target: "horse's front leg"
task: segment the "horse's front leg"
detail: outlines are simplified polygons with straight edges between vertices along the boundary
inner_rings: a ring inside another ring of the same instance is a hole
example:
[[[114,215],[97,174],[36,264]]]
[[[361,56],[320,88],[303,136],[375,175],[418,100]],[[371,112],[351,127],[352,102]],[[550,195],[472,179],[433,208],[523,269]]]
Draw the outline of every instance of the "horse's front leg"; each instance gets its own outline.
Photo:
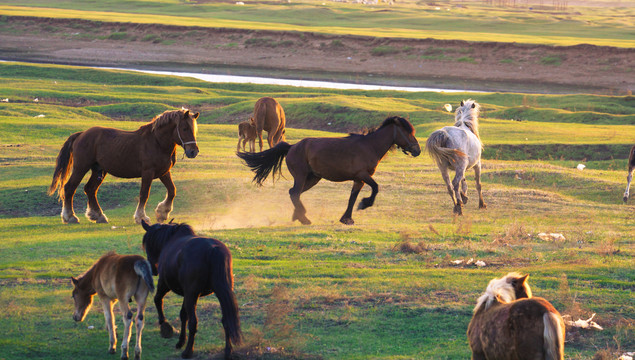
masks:
[[[100,298],[102,305],[104,313],[105,321],[106,328],[109,334],[109,346],[108,353],[113,354],[116,352],[115,348],[117,339],[116,338],[116,331],[113,310],[114,302],[109,299],[104,298]]]
[[[119,300],[119,306],[122,314],[124,325],[124,333],[121,346],[121,360],[128,360],[128,352],[130,339],[131,335],[131,331],[133,319],[133,314],[128,305],[128,299],[124,298]]]
[[[624,203],[627,203],[627,201],[629,197],[629,192],[632,179],[633,172],[635,169],[635,168],[629,167],[629,171],[627,177],[627,183],[626,188],[623,199]]]
[[[370,175],[365,175],[362,179],[364,183],[368,184],[371,187],[372,191],[370,197],[364,198],[360,201],[358,208],[358,210],[362,210],[367,208],[373,206],[375,199],[376,196],[378,192],[378,185]]]
[[[479,161],[474,168],[475,173],[476,187],[478,193],[479,199],[479,208],[482,209],[486,209],[487,207],[485,203],[482,195],[481,184],[481,164],[480,159]]]
[[[142,176],[141,186],[140,190],[139,201],[134,217],[136,223],[140,224],[142,220],[149,224],[151,219],[146,215],[145,208],[148,198],[151,186],[153,180],[152,173],[144,173]]]
[[[198,294],[188,294],[186,293],[184,297],[183,307],[187,313],[188,321],[188,339],[187,344],[185,350],[181,353],[182,358],[191,358],[193,355],[193,348],[195,339],[195,335],[197,331],[197,326],[196,305],[198,298]]]
[[[174,334],[174,329],[165,319],[163,307],[163,298],[169,290],[168,286],[167,286],[160,275],[157,285],[156,294],[155,293],[154,301],[158,316],[158,320],[160,327],[160,333],[163,338],[171,338]]]
[[[347,208],[340,220],[343,224],[348,225],[353,225],[354,221],[352,218],[352,210],[359,193],[364,185],[364,182],[357,180],[355,180],[352,188],[348,203]]]
[[[176,195],[176,188],[172,180],[170,171],[159,178],[166,188],[167,192],[166,197],[164,201],[160,202],[155,210],[155,214],[158,222],[161,223],[168,219],[170,213],[173,209],[173,201]]]

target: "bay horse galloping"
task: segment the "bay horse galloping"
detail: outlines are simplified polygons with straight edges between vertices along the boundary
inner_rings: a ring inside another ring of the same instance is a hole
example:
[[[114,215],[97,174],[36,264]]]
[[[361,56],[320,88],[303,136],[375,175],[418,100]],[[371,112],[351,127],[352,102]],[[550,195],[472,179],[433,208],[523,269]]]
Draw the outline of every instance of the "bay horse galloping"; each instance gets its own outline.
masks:
[[[469,324],[467,334],[472,353],[472,360],[564,360],[564,351],[565,325],[558,311],[545,299],[538,297],[533,297],[527,281],[528,275],[522,276],[517,273],[510,273],[499,279],[494,279],[490,281],[485,292],[478,300],[473,312],[473,317]]]
[[[98,295],[102,304],[110,342],[108,352],[114,355],[117,339],[113,308],[118,300],[124,323],[124,332],[121,349],[121,359],[127,359],[133,319],[133,314],[128,304],[133,297],[137,303],[135,360],[140,359],[142,350],[141,339],[144,326],[144,313],[148,294],[154,291],[154,287],[150,263],[141,256],[135,255],[120,255],[110,252],[101,257],[86,273],[78,278],[71,277],[74,288],[72,295],[75,306],[73,319],[78,322],[83,321],[92,305],[94,294]]]
[[[232,258],[229,249],[219,240],[197,236],[188,224],[160,224],[150,225],[143,221],[142,225],[146,232],[143,238],[143,245],[154,274],[159,276],[154,300],[163,337],[171,337],[174,329],[165,319],[163,308],[163,298],[170,290],[184,297],[180,313],[181,329],[176,348],[181,348],[186,342],[186,326],[188,326],[189,334],[188,342],[182,354],[182,358],[192,358],[197,325],[196,305],[199,297],[214,293],[219,300],[222,314],[222,323],[225,333],[225,358],[229,360],[232,350],[232,344],[239,345],[242,337],[240,327],[239,311],[233,288]]]
[[[110,128],[94,127],[71,135],[63,145],[58,156],[52,182],[47,193],[52,196],[57,190],[63,203],[61,216],[64,223],[78,223],[79,219],[75,215],[73,208],[73,198],[76,190],[86,173],[91,170],[91,176],[84,188],[88,201],[86,213],[87,218],[98,223],[108,223],[107,219],[99,205],[96,195],[99,188],[108,173],[121,178],[142,178],[138,205],[133,219],[139,224],[142,220],[149,221],[145,208],[153,179],[159,178],[168,191],[166,197],[155,209],[157,220],[162,223],[169,217],[176,192],[170,171],[176,160],[176,148],[178,144],[183,147],[188,158],[195,158],[199,151],[196,140],[198,113],[192,113],[188,110],[165,111],[135,131],[127,131]]]
[[[478,118],[480,105],[473,100],[469,99],[461,102],[455,113],[455,124],[435,131],[431,133],[426,143],[426,148],[431,157],[436,161],[454,206],[454,214],[462,215],[462,206],[467,203],[467,183],[465,177],[465,171],[474,167],[477,191],[479,198],[479,208],[486,208],[481,191],[481,159],[482,145],[478,129],[479,125]],[[449,169],[455,171],[455,178],[450,182]]]
[[[629,196],[629,192],[633,174],[633,172],[635,169],[635,144],[631,149],[630,151],[628,163],[628,167],[627,184],[623,199],[624,203],[627,203]]]
[[[352,217],[352,209],[359,193],[365,183],[373,189],[370,197],[362,199],[359,205],[360,210],[372,206],[378,191],[378,186],[372,177],[379,163],[393,145],[398,145],[405,153],[409,153],[416,157],[422,152],[415,136],[415,129],[406,119],[396,116],[385,119],[379,128],[364,135],[353,134],[342,138],[306,138],[293,145],[283,142],[271,149],[256,154],[244,153],[237,153],[255,173],[254,181],[261,186],[271,171],[281,173],[282,160],[286,157],[287,167],[294,179],[294,185],[289,191],[292,203],[295,207],[292,220],[298,220],[305,225],[312,223],[306,216],[306,211],[300,199],[300,195],[314,186],[323,178],[333,182],[354,181],[347,209],[339,221],[348,225],[354,224]]]
[[[248,121],[244,121],[238,124],[238,142],[236,151],[240,151],[241,142],[242,140],[242,146],[244,152],[245,150],[245,146],[248,141],[250,152],[255,152],[255,141],[257,136],[256,127],[252,116]]]
[[[255,102],[253,119],[256,126],[256,130],[259,141],[259,149],[262,153],[263,148],[262,131],[267,131],[267,140],[270,148],[285,140],[285,128],[286,122],[284,110],[276,100],[270,97],[262,97]]]

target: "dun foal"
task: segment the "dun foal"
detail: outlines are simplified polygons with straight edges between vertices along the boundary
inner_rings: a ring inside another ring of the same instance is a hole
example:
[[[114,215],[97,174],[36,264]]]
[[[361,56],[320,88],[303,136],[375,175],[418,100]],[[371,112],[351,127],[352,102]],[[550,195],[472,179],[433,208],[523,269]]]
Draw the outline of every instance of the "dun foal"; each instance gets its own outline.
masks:
[[[469,324],[467,333],[472,353],[472,360],[564,360],[564,347],[565,327],[562,318],[557,310],[545,299],[538,297],[532,297],[531,289],[526,281],[529,275],[522,276],[517,273],[510,273],[499,279],[494,279],[490,281],[485,292],[478,300],[475,308],[473,317]]]
[[[257,137],[256,125],[252,116],[248,121],[244,121],[239,124],[238,129],[238,137],[237,152],[240,151],[241,142],[242,140],[242,146],[244,152],[245,150],[245,145],[248,141],[249,145],[250,152],[255,152],[255,141]]]
[[[110,343],[108,352],[114,355],[116,344],[116,334],[113,311],[114,305],[118,300],[124,323],[124,334],[121,349],[121,359],[128,359],[128,350],[131,332],[133,314],[128,305],[133,296],[137,304],[135,360],[140,359],[142,350],[141,343],[142,332],[144,325],[143,320],[147,297],[154,289],[150,263],[141,256],[135,255],[119,255],[113,252],[109,252],[100,258],[85,274],[78,278],[71,277],[74,288],[72,295],[75,305],[73,319],[78,322],[83,321],[92,305],[94,294],[98,295],[102,304],[106,323],[106,327],[109,333]]]
[[[629,191],[632,179],[633,173],[635,169],[635,145],[631,148],[630,152],[628,164],[627,184],[623,199],[624,203],[626,203],[629,197]]]

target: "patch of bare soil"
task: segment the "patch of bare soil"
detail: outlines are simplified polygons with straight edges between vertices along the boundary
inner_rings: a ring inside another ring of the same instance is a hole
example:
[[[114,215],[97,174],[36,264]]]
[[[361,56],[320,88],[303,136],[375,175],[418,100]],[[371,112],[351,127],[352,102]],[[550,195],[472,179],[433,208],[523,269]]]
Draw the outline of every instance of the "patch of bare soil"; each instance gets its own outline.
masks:
[[[328,35],[315,33],[262,31],[234,29],[167,26],[150,24],[108,23],[78,20],[17,17],[7,17],[0,25],[0,57],[4,60],[14,60],[82,65],[128,67],[209,73],[327,80],[362,83],[499,91],[555,93],[578,93],[629,94],[635,87],[632,60],[635,56],[635,49],[581,45],[564,47],[497,42],[477,42]]]

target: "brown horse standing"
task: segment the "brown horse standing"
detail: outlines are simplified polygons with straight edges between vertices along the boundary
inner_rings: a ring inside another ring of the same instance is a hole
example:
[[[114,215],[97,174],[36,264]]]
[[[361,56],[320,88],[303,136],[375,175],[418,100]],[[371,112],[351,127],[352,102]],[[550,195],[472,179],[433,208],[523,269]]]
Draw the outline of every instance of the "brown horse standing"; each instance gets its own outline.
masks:
[[[628,166],[627,184],[623,199],[624,203],[626,203],[629,197],[629,192],[633,174],[633,172],[635,169],[635,145],[631,148],[629,157]]]
[[[72,295],[75,305],[73,319],[78,322],[82,322],[92,305],[94,294],[98,295],[102,304],[110,340],[108,352],[114,355],[117,340],[113,311],[114,305],[118,300],[124,323],[124,335],[122,341],[122,348],[121,359],[128,359],[128,353],[131,331],[133,314],[128,305],[133,296],[137,304],[136,331],[135,359],[140,359],[142,350],[141,343],[142,332],[144,325],[143,321],[147,297],[154,289],[150,263],[141,256],[135,255],[120,255],[110,252],[101,257],[87,272],[78,279],[71,277],[74,288]]]
[[[245,151],[245,144],[249,141],[249,146],[250,152],[255,152],[255,142],[257,135],[256,127],[254,121],[253,116],[248,121],[244,121],[238,124],[238,138],[239,136],[237,147],[237,152],[240,151],[241,140],[242,144],[243,151]]]
[[[305,216],[306,211],[300,199],[300,195],[314,186],[323,178],[335,182],[353,180],[354,182],[347,208],[339,222],[349,225],[354,224],[352,217],[352,209],[358,195],[364,184],[368,184],[372,190],[371,196],[362,200],[359,205],[360,210],[372,206],[378,191],[378,186],[372,177],[380,161],[394,144],[403,149],[404,153],[410,152],[415,158],[422,151],[415,136],[415,129],[406,119],[397,116],[387,118],[379,128],[364,135],[353,134],[343,138],[306,138],[293,145],[283,142],[271,149],[255,154],[237,153],[255,173],[254,181],[261,186],[271,171],[280,173],[282,161],[286,157],[286,164],[294,179],[294,186],[288,191],[295,208],[292,219],[307,225],[312,222]]]
[[[491,280],[486,291],[478,300],[473,317],[469,324],[467,333],[472,353],[472,360],[564,360],[564,348],[565,326],[562,318],[557,310],[545,299],[537,297],[533,297],[529,286],[526,282],[528,275],[522,276],[517,273],[510,273],[503,278]]]
[[[150,221],[145,212],[145,207],[153,179],[159,178],[167,190],[166,199],[155,208],[157,220],[162,223],[169,217],[176,192],[170,171],[176,160],[176,145],[182,145],[188,158],[195,158],[199,152],[196,140],[198,112],[194,114],[186,109],[173,111],[167,111],[155,117],[152,121],[135,131],[125,131],[111,128],[95,127],[71,135],[64,144],[58,156],[53,179],[48,191],[49,196],[57,191],[63,203],[61,216],[64,223],[78,223],[79,219],[75,215],[73,208],[73,199],[75,191],[86,173],[92,169],[91,176],[84,188],[88,201],[86,216],[89,220],[107,224],[107,219],[99,205],[96,194],[107,173],[123,178],[142,178],[138,206],[134,215],[135,222],[139,223],[143,220]]]
[[[283,109],[277,101],[270,97],[263,97],[256,101],[254,108],[254,114],[253,118],[256,126],[256,130],[259,141],[260,150],[262,153],[263,148],[262,131],[267,131],[267,140],[270,148],[285,140],[285,114]]]

